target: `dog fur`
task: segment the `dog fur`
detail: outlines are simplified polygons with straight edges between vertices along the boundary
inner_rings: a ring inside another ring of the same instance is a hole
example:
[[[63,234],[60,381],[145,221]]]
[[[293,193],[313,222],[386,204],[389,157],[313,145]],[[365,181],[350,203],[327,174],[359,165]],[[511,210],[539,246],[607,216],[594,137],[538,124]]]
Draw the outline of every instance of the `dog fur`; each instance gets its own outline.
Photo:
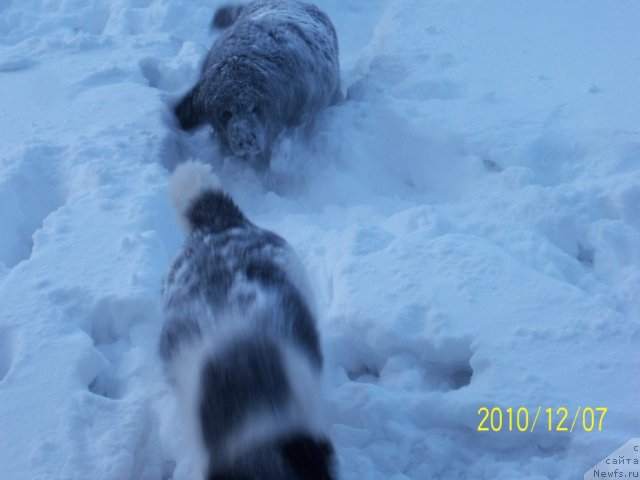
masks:
[[[323,429],[320,380],[322,357],[312,301],[302,267],[294,253],[284,239],[251,223],[230,197],[221,191],[219,182],[206,165],[190,162],[178,167],[172,177],[171,194],[175,207],[188,234],[185,245],[167,275],[163,289],[165,322],[160,341],[160,352],[169,379],[186,414],[185,422],[192,435],[207,480],[287,479],[292,480],[329,480],[335,478],[335,462],[333,448]]]
[[[182,129],[191,130],[206,122],[212,126],[224,153],[234,155],[250,162],[258,169],[268,168],[273,143],[283,130],[310,122],[321,110],[341,100],[337,38],[334,26],[326,14],[313,5],[293,0],[260,0],[244,5],[227,5],[220,8],[214,16],[213,25],[217,27],[228,27],[213,44],[205,60],[198,83],[173,107]]]

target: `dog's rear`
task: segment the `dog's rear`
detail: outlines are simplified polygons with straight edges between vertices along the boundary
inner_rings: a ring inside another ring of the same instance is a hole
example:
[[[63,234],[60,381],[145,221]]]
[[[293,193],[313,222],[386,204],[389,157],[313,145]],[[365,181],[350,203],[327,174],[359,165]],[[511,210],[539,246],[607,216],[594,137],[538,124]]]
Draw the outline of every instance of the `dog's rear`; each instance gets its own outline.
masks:
[[[322,361],[314,316],[292,252],[283,239],[252,224],[220,186],[208,167],[198,163],[188,163],[178,167],[172,178],[171,193],[178,214],[189,235],[183,250],[176,260],[164,284],[165,322],[160,347],[168,374],[191,424],[198,449],[203,456],[203,467],[209,480],[266,478],[275,479],[333,479],[333,449],[322,429],[319,379]]]

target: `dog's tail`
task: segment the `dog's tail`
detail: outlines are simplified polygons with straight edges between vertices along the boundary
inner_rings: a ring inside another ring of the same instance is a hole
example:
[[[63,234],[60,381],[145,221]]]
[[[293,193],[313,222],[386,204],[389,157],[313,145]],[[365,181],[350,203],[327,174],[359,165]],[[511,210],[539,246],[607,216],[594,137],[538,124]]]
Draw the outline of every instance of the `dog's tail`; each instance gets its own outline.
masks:
[[[218,232],[231,228],[245,225],[247,221],[245,216],[232,199],[222,191],[219,179],[211,170],[211,166],[195,161],[189,161],[178,166],[172,175],[170,186],[170,194],[179,219],[187,233],[198,230],[207,230]]]
[[[228,27],[232,25],[241,14],[245,6],[241,4],[227,4],[218,8],[215,13],[211,23],[211,29],[223,29]]]

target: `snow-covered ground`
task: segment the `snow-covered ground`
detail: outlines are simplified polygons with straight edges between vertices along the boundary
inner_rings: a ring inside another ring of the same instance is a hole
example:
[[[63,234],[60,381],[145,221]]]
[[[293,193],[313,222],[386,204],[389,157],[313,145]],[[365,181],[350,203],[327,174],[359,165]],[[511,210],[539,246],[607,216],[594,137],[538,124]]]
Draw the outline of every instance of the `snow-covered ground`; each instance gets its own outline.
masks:
[[[0,10],[0,479],[186,480],[196,478],[189,453],[184,447],[179,418],[157,358],[160,282],[183,239],[167,197],[167,181],[173,165],[191,157],[210,161],[240,205],[256,223],[288,238],[306,264],[320,305],[332,439],[337,447],[343,479],[574,479],[640,432],[640,32],[638,1],[542,0],[318,0],[333,20],[339,34],[345,103],[325,111],[306,136],[298,133],[284,139],[276,151],[272,171],[262,178],[236,162],[220,159],[206,129],[190,136],[176,130],[168,106],[197,79],[200,63],[214,37],[208,30],[216,0],[2,0]],[[493,432],[478,432],[480,407],[525,408],[542,414],[533,432]],[[583,432],[581,414],[573,432],[548,431],[546,408],[568,408],[568,429],[578,408],[608,407],[601,431]]]

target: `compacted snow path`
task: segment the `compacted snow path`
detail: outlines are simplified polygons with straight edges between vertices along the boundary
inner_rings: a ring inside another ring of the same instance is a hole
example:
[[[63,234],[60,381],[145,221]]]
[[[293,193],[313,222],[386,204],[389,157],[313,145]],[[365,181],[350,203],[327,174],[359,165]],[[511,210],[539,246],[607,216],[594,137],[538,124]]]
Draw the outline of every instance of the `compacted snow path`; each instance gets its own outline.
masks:
[[[311,127],[284,137],[275,150],[272,170],[263,176],[219,155],[206,128],[190,136],[177,130],[168,108],[194,81],[214,35],[207,30],[217,3],[202,0],[6,1],[0,6],[0,477],[4,479],[197,479],[157,354],[161,279],[183,240],[165,191],[171,168],[190,157],[208,161],[252,220],[287,237],[305,262],[320,306],[332,437],[337,447],[343,479],[574,479],[631,438],[640,436],[640,156],[639,31],[640,4],[632,0],[615,2],[497,0],[493,2],[440,0],[317,1],[335,23],[339,35],[345,102],[324,112]],[[534,430],[510,432],[506,420],[500,432],[478,432],[481,407],[543,412]],[[568,410],[567,428],[578,409],[607,407],[601,431],[556,431],[561,406]],[[553,431],[548,431],[546,408],[553,408]]]

